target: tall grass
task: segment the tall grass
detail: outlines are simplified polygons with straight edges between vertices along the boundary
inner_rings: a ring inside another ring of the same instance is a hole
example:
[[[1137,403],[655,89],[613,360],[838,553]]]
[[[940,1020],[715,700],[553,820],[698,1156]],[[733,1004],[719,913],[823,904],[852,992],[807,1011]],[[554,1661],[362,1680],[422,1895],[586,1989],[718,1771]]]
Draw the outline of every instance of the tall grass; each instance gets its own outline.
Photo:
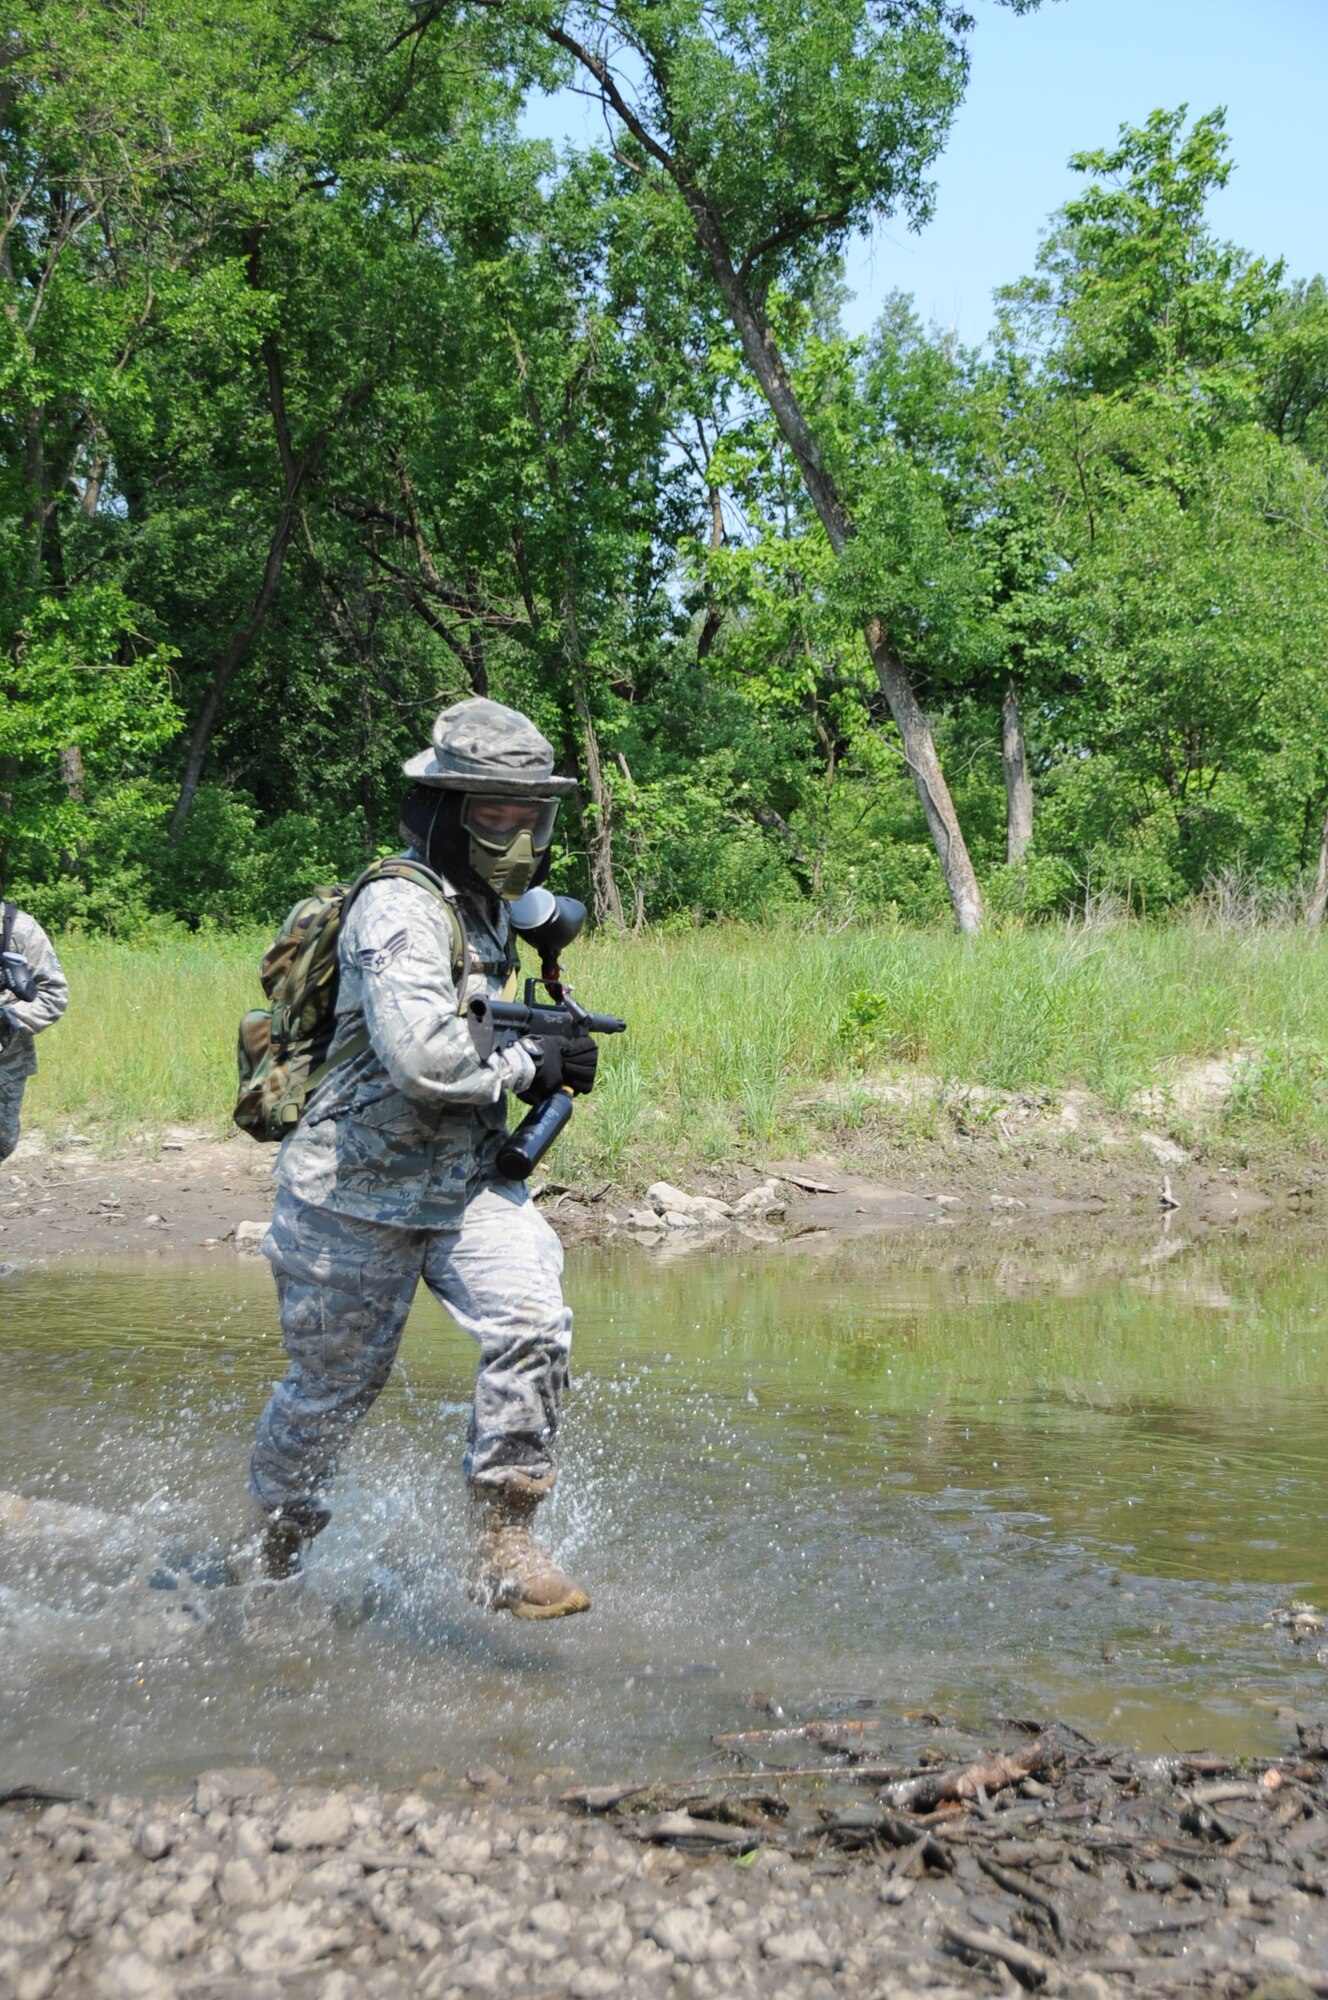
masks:
[[[558,1148],[558,1170],[630,1178],[636,1173],[769,1151],[817,1135],[817,1092],[883,1070],[917,1071],[936,1082],[936,1096],[977,1085],[1002,1092],[1089,1090],[1118,1112],[1141,1087],[1164,1084],[1188,1061],[1248,1051],[1227,1124],[1272,1125],[1288,1145],[1328,1139],[1328,946],[1291,929],[1120,926],[1009,931],[970,942],[935,932],[729,927],[586,938],[571,953],[584,1002],[628,1017],[630,1034],[604,1043],[599,1086]],[[255,968],[266,938],[230,935],[134,946],[84,938],[62,947],[73,994],[67,1019],[39,1045],[43,1068],[29,1095],[29,1119],[55,1132],[96,1131],[112,1139],[177,1123],[226,1130],[234,1087],[233,1053],[236,1018],[259,998]]]
[[[137,945],[102,938],[79,938],[56,942],[71,987],[68,1014],[38,1042],[39,1074],[29,1087],[24,1121],[57,1133],[94,1132],[113,1140],[178,1124],[224,1131],[234,1097],[236,1029],[241,1012],[263,1001],[255,970],[269,939],[256,933],[187,937]]]

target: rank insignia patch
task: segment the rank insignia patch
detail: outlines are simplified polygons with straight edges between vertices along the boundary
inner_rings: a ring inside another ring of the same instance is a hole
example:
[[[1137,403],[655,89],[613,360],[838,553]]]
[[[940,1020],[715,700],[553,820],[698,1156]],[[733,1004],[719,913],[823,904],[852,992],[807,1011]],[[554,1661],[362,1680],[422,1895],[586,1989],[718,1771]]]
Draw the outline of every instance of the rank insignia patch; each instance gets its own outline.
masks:
[[[368,947],[359,951],[357,961],[362,969],[376,973],[382,972],[407,949],[408,931],[401,929],[379,947]]]

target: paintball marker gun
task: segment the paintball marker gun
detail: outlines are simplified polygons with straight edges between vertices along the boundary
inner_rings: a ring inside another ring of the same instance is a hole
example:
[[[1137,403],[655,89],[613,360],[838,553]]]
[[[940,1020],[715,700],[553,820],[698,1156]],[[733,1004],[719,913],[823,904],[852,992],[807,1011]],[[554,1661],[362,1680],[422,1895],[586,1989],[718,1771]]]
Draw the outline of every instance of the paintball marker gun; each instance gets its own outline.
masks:
[[[0,989],[7,989],[17,1001],[27,1003],[36,999],[38,995],[37,984],[25,957],[17,952],[0,953]]]
[[[38,985],[25,956],[21,951],[12,948],[13,934],[17,913],[16,906],[8,901],[0,905],[0,991],[7,991],[20,1003],[30,1003],[38,997]]]
[[[572,1040],[588,1035],[625,1033],[627,1022],[614,1016],[592,1014],[579,1005],[561,974],[559,954],[579,935],[586,918],[586,908],[574,898],[556,896],[541,887],[510,904],[509,914],[515,932],[540,953],[541,977],[526,979],[522,1002],[505,1002],[478,995],[469,1001],[467,1011],[472,1038],[481,1058],[528,1035]],[[510,1179],[526,1179],[573,1116],[573,1096],[565,1086],[533,1108],[509,1136],[497,1159],[499,1170]],[[536,988],[542,984],[549,996],[548,1003],[535,1000]]]

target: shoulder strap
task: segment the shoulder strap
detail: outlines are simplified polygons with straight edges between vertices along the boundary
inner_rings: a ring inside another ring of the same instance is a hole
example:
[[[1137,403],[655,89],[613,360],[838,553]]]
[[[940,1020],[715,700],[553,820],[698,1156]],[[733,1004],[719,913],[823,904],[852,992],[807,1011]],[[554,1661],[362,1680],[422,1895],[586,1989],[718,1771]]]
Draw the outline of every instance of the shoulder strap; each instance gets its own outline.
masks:
[[[17,906],[12,902],[6,900],[3,904],[3,922],[0,928],[0,951],[7,953],[11,951],[13,931],[17,913]]]
[[[372,882],[384,879],[411,880],[438,897],[448,915],[451,933],[451,971],[458,998],[458,1012],[463,1011],[463,993],[467,962],[467,943],[460,915],[440,878],[424,865],[401,857],[387,857],[370,865],[345,893],[339,920],[343,928],[355,897]],[[332,1068],[338,1068],[365,1053],[372,1044],[368,1029],[362,1029],[339,1049],[334,1060],[326,1061],[310,1073],[307,1090],[310,1095]]]
[[[372,881],[395,879],[410,881],[434,894],[442,903],[448,917],[451,933],[451,972],[458,999],[458,1011],[462,1010],[462,991],[468,964],[468,945],[460,914],[442,879],[425,864],[402,857],[388,857],[370,864],[347,892],[342,912],[343,926],[355,899]]]

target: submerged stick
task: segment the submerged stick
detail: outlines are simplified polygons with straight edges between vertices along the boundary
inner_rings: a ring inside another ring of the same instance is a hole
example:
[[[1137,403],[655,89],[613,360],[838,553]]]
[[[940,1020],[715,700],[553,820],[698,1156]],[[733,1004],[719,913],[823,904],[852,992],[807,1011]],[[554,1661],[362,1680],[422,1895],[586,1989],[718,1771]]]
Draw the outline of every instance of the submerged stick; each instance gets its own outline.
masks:
[[[1269,1974],[1267,1961],[1230,1961],[1224,1969],[1228,1975],[1240,1978],[1256,1986],[1268,1980]],[[1299,1967],[1291,1977],[1317,1996],[1328,1996],[1328,1974]]]
[[[871,1729],[880,1729],[879,1720],[849,1720],[840,1722],[814,1721],[803,1725],[716,1734],[710,1739],[715,1746],[722,1747],[743,1743],[817,1740],[822,1737],[864,1733]]]
[[[1026,1987],[1035,1987],[1044,1984],[1055,1967],[1053,1962],[1040,1953],[994,1932],[947,1920],[942,1927],[946,1940],[975,1955],[993,1958],[1009,1967]]]
[[[975,1847],[972,1851],[978,1866],[1001,1887],[1045,1911],[1049,1918],[1058,1941],[1065,1944],[1067,1935],[1065,1921],[1059,1906],[1053,1897],[1027,1877],[1001,1865]]]

